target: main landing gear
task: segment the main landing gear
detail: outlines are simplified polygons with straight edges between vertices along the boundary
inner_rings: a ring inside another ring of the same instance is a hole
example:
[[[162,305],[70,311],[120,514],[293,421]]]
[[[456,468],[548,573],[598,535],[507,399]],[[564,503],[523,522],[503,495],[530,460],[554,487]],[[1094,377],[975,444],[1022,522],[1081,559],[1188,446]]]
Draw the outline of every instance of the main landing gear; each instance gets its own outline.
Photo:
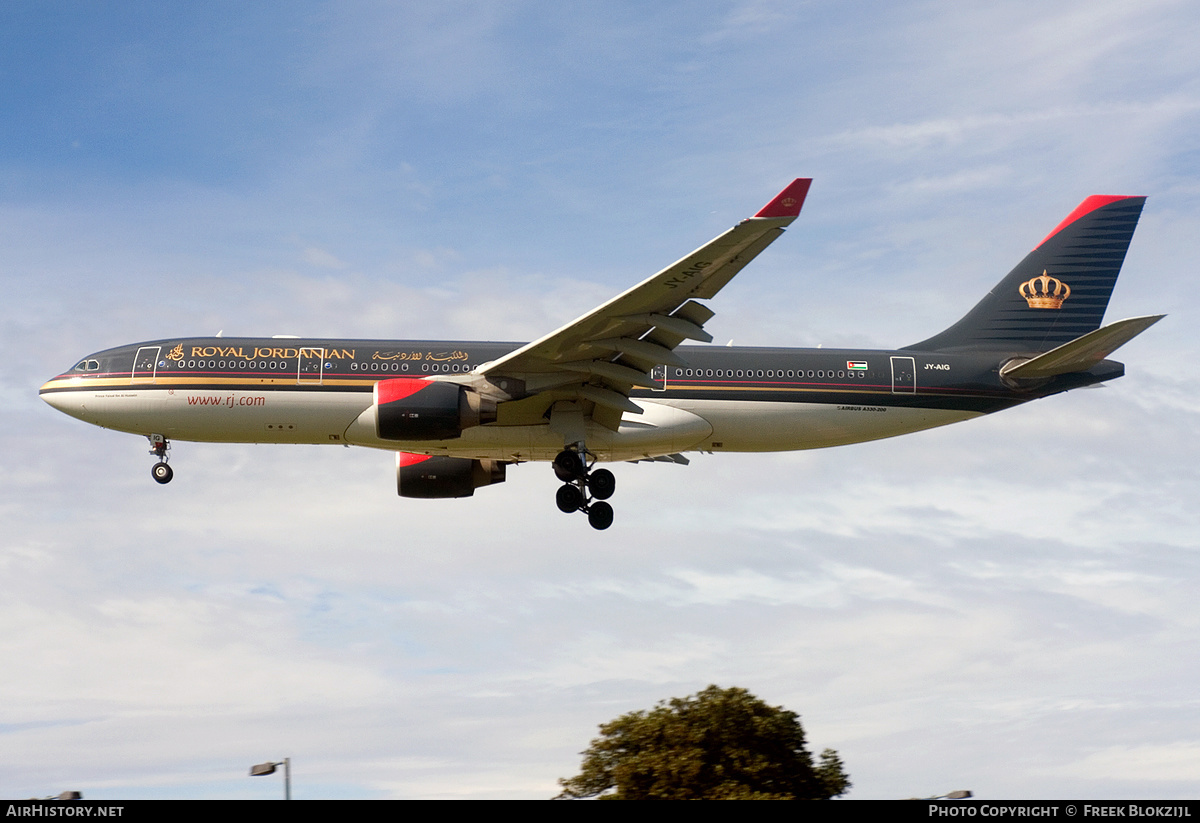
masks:
[[[168,464],[169,457],[167,453],[170,448],[170,444],[166,437],[157,434],[147,436],[152,447],[149,453],[160,459],[152,468],[152,477],[158,484],[167,484],[173,479],[173,471]]]
[[[583,511],[587,513],[589,524],[598,531],[606,529],[612,524],[614,515],[611,505],[605,502],[615,492],[615,476],[607,469],[592,470],[586,451],[568,448],[558,454],[553,463],[555,474],[564,484],[555,495],[558,508],[565,513]]]

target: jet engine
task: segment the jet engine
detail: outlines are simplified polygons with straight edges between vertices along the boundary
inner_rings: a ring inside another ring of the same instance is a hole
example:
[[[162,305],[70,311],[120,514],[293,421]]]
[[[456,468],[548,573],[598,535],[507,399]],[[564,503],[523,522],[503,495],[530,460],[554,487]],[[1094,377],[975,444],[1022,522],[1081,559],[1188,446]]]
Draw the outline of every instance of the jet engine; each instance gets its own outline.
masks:
[[[498,461],[423,455],[397,452],[397,491],[400,496],[415,498],[453,498],[473,496],[475,488],[505,482],[506,463]]]
[[[496,404],[465,387],[452,383],[421,378],[396,378],[378,382],[375,386],[376,434],[382,440],[433,440],[458,438],[466,428],[496,421]]]

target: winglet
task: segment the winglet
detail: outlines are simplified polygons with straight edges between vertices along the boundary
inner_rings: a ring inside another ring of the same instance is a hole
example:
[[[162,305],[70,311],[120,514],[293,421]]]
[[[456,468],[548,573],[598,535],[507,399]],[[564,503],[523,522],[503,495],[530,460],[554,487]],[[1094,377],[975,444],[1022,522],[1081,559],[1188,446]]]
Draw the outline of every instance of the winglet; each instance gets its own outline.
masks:
[[[798,178],[791,183],[753,217],[761,218],[798,217],[812,181],[812,178]]]

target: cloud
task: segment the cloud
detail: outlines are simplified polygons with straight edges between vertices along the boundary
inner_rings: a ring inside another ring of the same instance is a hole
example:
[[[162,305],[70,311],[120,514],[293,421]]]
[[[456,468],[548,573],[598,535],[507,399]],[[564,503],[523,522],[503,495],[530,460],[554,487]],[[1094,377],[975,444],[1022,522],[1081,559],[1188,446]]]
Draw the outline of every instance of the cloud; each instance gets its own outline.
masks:
[[[329,252],[315,247],[309,247],[304,250],[303,254],[303,258],[305,262],[315,267],[339,270],[347,268],[347,264]]]

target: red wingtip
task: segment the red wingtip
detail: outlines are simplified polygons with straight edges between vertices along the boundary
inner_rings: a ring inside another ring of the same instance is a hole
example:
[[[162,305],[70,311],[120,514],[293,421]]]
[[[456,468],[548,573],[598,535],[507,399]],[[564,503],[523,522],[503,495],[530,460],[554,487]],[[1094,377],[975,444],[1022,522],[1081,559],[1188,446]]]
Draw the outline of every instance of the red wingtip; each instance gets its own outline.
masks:
[[[1090,213],[1108,204],[1121,200],[1128,199],[1133,196],[1113,195],[1093,195],[1088,197],[1083,201],[1038,244],[1037,248],[1044,244],[1050,239],[1069,225]]]
[[[794,217],[799,215],[812,181],[812,178],[798,178],[791,183],[753,217],[763,218]]]

